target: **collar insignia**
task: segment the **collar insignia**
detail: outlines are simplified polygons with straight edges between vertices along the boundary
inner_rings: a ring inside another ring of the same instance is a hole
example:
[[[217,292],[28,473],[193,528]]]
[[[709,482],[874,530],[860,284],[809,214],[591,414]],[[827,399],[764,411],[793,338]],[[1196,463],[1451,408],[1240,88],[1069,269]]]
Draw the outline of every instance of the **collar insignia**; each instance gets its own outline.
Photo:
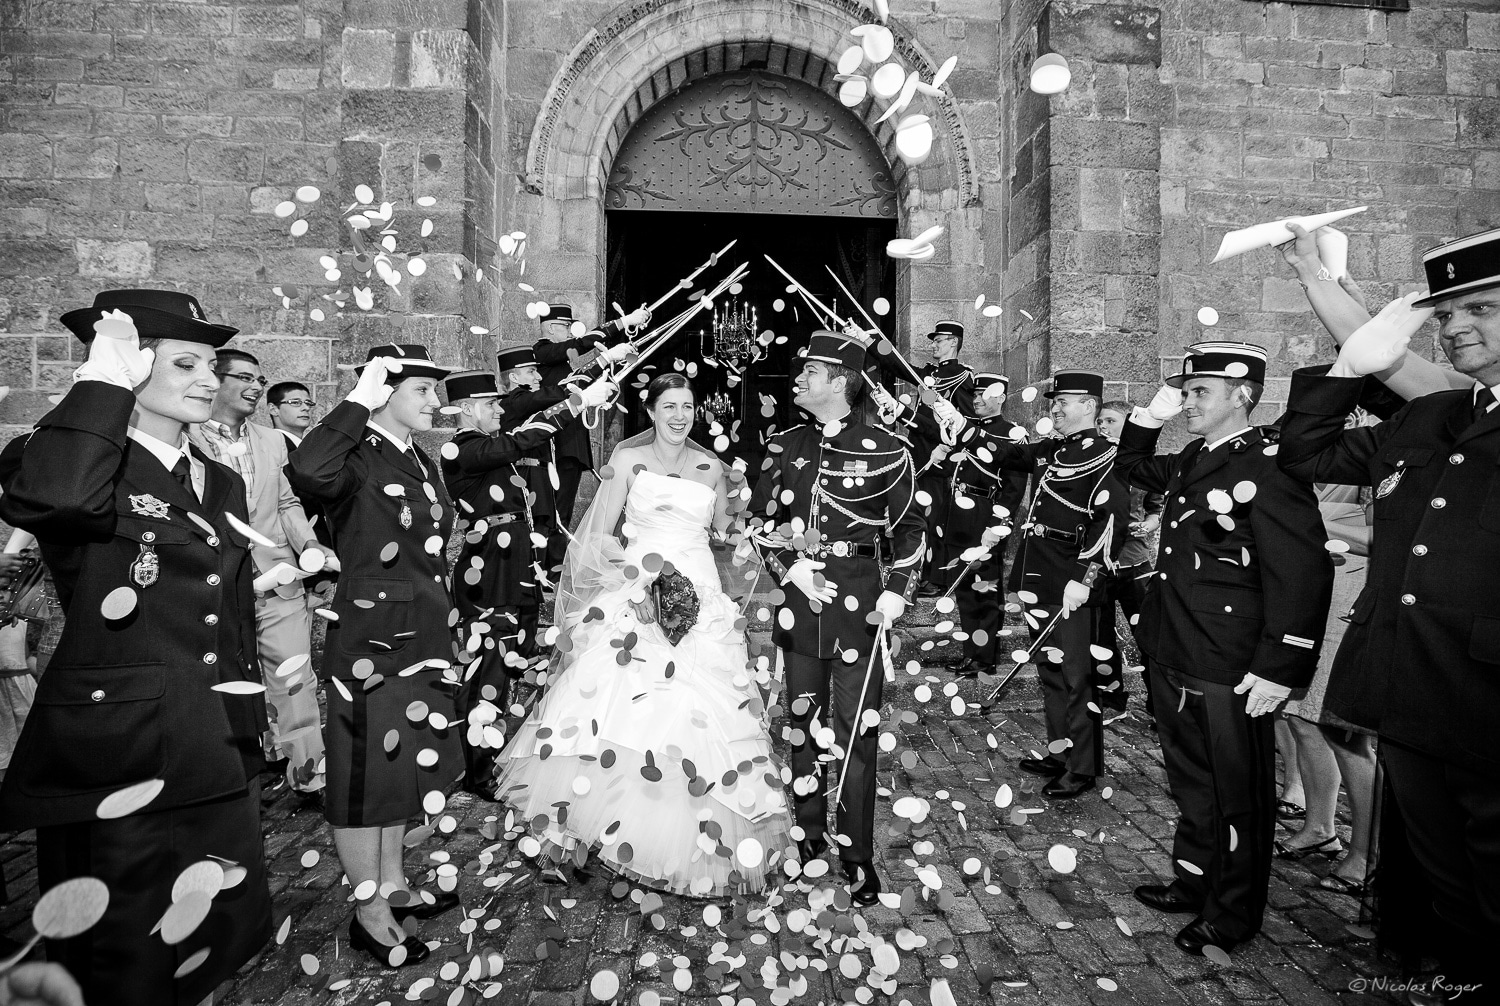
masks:
[[[372,447],[378,447],[380,443],[380,437],[376,434],[372,433],[367,436],[366,440]]]
[[[806,465],[810,463],[808,459],[799,457],[792,462],[792,465],[799,471]]]
[[[138,515],[165,520],[170,520],[167,503],[150,494],[129,495],[132,512]]]

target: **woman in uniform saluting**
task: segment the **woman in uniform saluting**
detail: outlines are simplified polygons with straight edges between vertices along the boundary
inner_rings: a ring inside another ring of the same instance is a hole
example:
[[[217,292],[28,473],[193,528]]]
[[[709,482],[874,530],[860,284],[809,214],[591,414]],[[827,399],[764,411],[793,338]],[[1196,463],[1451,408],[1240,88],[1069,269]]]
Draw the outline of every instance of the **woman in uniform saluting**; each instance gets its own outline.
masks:
[[[449,370],[433,363],[422,345],[390,345],[371,348],[353,392],[306,436],[287,466],[293,489],[323,505],[343,565],[323,666],[330,681],[326,733],[327,781],[325,812],[357,904],[349,941],[390,968],[419,962],[429,954],[423,943],[401,931],[400,922],[407,917],[428,919],[459,905],[456,893],[413,893],[405,878],[402,861],[405,823],[423,812],[438,813],[446,786],[465,771],[460,736],[466,725],[450,720],[457,678],[452,629],[457,620],[451,596],[446,549],[454,517],[438,467],[412,442],[412,433],[429,430],[440,405],[435,388]]]
[[[200,1003],[265,945],[272,929],[259,816],[260,735],[266,724],[256,645],[251,563],[247,552],[245,487],[239,475],[189,446],[185,426],[209,418],[216,388],[215,353],[237,330],[207,322],[195,298],[169,291],[127,290],[100,292],[92,308],[65,313],[60,320],[90,348],[69,392],[29,435],[14,439],[0,455],[0,519],[36,534],[68,619],[21,734],[0,795],[0,828],[37,830],[38,885],[44,892],[69,879],[91,875],[107,884],[111,898],[101,922],[77,937],[48,943],[47,957],[73,972],[88,1003],[183,1006]]]

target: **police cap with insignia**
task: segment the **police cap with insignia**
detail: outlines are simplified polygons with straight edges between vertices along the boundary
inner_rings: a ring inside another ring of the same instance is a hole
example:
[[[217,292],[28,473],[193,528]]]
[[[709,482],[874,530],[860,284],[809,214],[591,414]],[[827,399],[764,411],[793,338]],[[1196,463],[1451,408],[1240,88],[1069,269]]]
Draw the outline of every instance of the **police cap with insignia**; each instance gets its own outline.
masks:
[[[450,403],[470,398],[491,398],[500,396],[496,375],[487,371],[466,371],[448,376],[444,381],[444,388]]]
[[[1063,394],[1069,394],[1091,396],[1103,400],[1104,394],[1104,376],[1096,372],[1080,370],[1063,370],[1053,375],[1050,389],[1046,392],[1044,397],[1053,398]]]
[[[540,320],[544,322],[555,321],[563,321],[571,323],[574,319],[571,306],[564,303],[554,303],[548,305],[549,311]]]
[[[1166,384],[1180,389],[1187,380],[1196,377],[1208,377],[1242,379],[1264,384],[1267,366],[1267,352],[1262,346],[1240,342],[1204,342],[1187,347],[1182,373],[1166,378]]]
[[[385,357],[401,362],[401,369],[388,375],[389,383],[398,383],[406,378],[423,377],[445,378],[460,368],[439,365],[432,361],[427,348],[419,344],[389,344],[371,347],[367,352],[365,364],[379,357]],[[363,371],[364,363],[353,368],[357,375]]]
[[[506,371],[527,366],[536,366],[537,362],[534,350],[528,346],[500,350],[496,356],[497,368],[502,374]]]
[[[982,393],[991,388],[998,386],[999,390],[996,394],[1008,392],[1009,377],[1003,374],[993,373],[975,373],[972,378],[975,391]]]
[[[1446,243],[1423,254],[1423,264],[1430,295],[1413,303],[1417,307],[1431,306],[1442,300],[1500,286],[1500,227]]]
[[[950,336],[958,339],[961,344],[965,334],[964,326],[957,321],[946,320],[935,323],[933,330],[925,336],[930,340],[943,336]]]
[[[826,330],[816,330],[811,335],[803,358],[845,367],[852,370],[862,371],[865,365],[865,345],[851,336]]]
[[[197,299],[188,294],[175,291],[146,289],[105,290],[96,294],[92,307],[66,312],[58,320],[86,344],[95,338],[94,326],[107,311],[118,310],[130,317],[142,339],[161,338],[201,344],[220,348],[239,331],[235,328],[208,322]]]

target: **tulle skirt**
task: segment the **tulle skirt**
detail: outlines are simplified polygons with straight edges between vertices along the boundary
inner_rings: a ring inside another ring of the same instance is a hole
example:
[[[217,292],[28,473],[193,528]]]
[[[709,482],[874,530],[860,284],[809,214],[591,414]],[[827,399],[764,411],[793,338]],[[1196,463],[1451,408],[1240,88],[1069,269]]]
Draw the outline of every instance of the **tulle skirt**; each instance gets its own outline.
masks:
[[[558,677],[497,763],[498,791],[529,829],[539,855],[557,861],[591,848],[610,869],[656,888],[702,897],[760,891],[788,843],[789,820],[779,764],[772,754],[761,695],[748,663],[743,633],[735,627],[739,609],[713,584],[694,582],[701,602],[697,623],[674,647],[655,623],[639,624],[623,590],[600,598],[593,607],[601,616],[572,627]]]

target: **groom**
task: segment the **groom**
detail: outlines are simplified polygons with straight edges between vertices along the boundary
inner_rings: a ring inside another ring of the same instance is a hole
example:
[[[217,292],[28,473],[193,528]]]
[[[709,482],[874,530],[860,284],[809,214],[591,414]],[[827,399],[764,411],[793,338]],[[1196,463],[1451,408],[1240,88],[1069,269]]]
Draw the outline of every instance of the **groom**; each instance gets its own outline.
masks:
[[[872,905],[882,886],[873,866],[873,816],[876,794],[877,733],[859,722],[866,711],[880,709],[883,675],[876,651],[876,633],[901,617],[917,587],[926,546],[924,518],[913,501],[915,470],[906,444],[885,430],[860,423],[852,413],[863,392],[864,348],[858,341],[828,331],[813,332],[794,386],[794,403],[815,420],[774,435],[749,510],[767,544],[766,565],[787,589],[774,623],[773,641],[783,652],[793,733],[793,791],[803,864],[826,851],[827,793],[838,792],[839,854],[856,904]],[[814,737],[815,723],[833,728],[834,747],[821,753]]]

